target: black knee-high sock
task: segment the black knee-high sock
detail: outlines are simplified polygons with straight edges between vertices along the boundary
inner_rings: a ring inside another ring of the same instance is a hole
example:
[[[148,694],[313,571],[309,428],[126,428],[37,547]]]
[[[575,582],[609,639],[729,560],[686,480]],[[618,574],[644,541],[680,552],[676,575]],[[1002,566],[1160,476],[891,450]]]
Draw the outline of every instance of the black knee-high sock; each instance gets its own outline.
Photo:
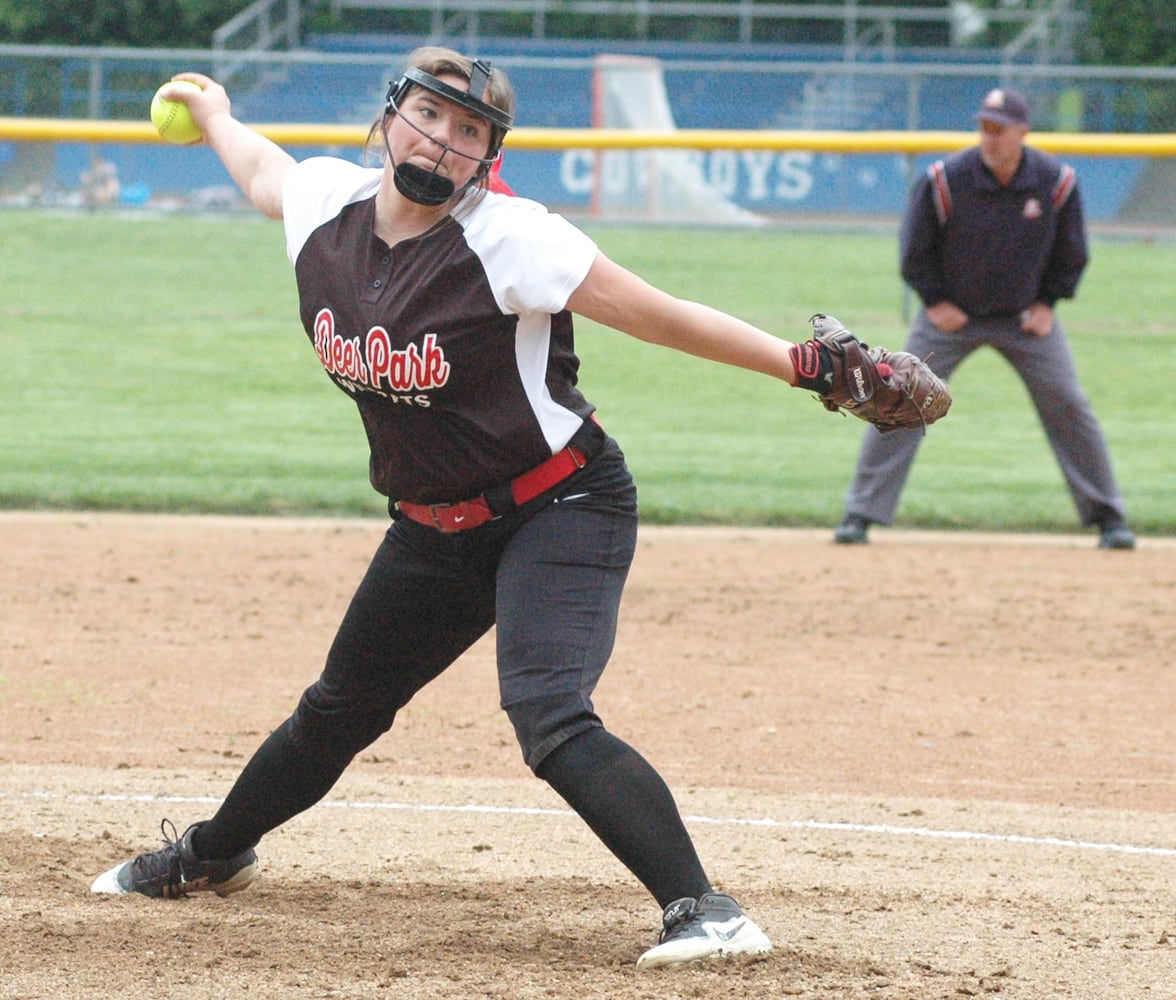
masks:
[[[324,754],[311,756],[301,752],[288,734],[288,724],[283,724],[267,738],[244,768],[224,801],[212,819],[200,825],[193,834],[192,845],[198,856],[204,858],[224,858],[231,857],[257,844],[263,835],[318,802],[334,785],[352,759],[332,761]]]
[[[668,786],[650,764],[630,746],[601,728],[593,728],[568,740],[543,760],[536,771],[584,820],[605,845],[653,895],[663,909],[680,897],[698,897],[712,890]]]

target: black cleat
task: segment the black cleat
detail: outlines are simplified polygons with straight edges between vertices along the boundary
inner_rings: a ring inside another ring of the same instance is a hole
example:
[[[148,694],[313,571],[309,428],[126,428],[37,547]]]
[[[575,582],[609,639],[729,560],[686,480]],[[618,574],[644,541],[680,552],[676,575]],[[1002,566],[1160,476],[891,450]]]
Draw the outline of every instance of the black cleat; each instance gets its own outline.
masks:
[[[761,929],[745,915],[734,899],[724,894],[708,893],[697,899],[685,898],[671,903],[663,913],[663,927],[658,944],[641,955],[637,962],[638,969],[649,969],[735,955],[760,955],[771,951],[771,943]]]
[[[854,514],[847,514],[835,530],[834,537],[834,542],[838,544],[868,544],[868,528],[871,522],[863,516]]]
[[[1104,549],[1118,549],[1129,550],[1135,548],[1135,536],[1123,521],[1114,520],[1105,522],[1100,525],[1098,547]]]
[[[249,849],[231,858],[222,860],[199,860],[191,847],[192,833],[199,824],[190,827],[177,839],[175,825],[166,819],[160,824],[166,846],[155,851],[144,853],[111,869],[98,877],[91,886],[91,891],[97,893],[122,894],[139,893],[148,897],[176,899],[194,892],[211,891],[223,897],[247,888],[258,872],[256,853]]]

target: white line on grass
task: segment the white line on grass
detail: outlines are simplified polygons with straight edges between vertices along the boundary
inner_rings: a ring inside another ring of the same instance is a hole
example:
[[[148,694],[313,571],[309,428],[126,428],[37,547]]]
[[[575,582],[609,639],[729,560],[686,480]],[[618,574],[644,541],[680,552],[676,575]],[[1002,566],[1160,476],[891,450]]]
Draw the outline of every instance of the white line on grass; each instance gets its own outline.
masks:
[[[683,817],[687,823],[738,826],[751,826],[776,829],[830,831],[954,840],[1016,844],[1161,857],[1176,857],[1176,848],[1087,841],[1068,838],[988,833],[976,831],[946,830],[918,827],[809,820],[779,820],[768,818],[719,817],[688,815]],[[425,803],[326,800],[318,803],[318,807],[416,812],[440,812],[529,816],[573,817],[572,810],[534,807],[497,806],[472,804],[456,805]],[[0,792],[0,797],[14,799],[111,802],[218,804],[222,800],[215,797],[143,794],[107,794],[87,795],[44,792]]]

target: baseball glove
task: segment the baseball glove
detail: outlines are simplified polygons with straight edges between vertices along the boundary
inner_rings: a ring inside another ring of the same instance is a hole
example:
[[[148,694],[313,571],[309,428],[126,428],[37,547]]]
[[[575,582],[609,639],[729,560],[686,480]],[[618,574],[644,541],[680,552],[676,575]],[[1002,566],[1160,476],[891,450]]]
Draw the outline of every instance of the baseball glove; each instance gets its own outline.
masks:
[[[832,412],[841,410],[871,423],[883,433],[902,428],[924,428],[947,414],[952,402],[948,386],[923,360],[908,352],[891,352],[879,347],[870,348],[833,317],[818,313],[809,319],[814,332],[812,340],[798,347],[798,371],[803,379],[805,366],[812,377],[806,382],[818,391],[820,403]]]

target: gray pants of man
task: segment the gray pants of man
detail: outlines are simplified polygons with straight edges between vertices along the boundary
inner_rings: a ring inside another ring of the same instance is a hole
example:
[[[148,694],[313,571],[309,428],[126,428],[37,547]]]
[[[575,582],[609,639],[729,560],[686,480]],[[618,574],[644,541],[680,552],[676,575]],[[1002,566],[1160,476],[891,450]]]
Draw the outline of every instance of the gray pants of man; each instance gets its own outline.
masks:
[[[977,348],[988,344],[1003,355],[1023,379],[1038,413],[1083,525],[1126,519],[1123,501],[1114,477],[1104,436],[1078,379],[1073,354],[1058,322],[1046,338],[1023,333],[1015,317],[972,321],[958,331],[948,334],[931,325],[924,310],[918,311],[905,350],[925,359],[932,354],[931,367],[946,380],[958,365]],[[921,430],[900,430],[882,434],[871,427],[866,430],[854,477],[846,499],[846,512],[882,524],[891,524],[922,437]]]

